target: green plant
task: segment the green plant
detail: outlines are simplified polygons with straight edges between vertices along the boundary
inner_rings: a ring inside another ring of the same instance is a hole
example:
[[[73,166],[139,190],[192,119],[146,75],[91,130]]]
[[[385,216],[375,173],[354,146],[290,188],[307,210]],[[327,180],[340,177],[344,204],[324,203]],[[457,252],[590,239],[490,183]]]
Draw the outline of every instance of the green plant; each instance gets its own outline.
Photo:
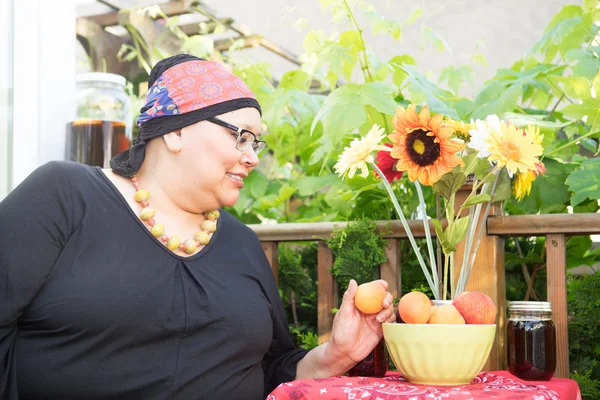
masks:
[[[569,358],[572,377],[580,383],[583,396],[593,400],[599,398],[600,392],[600,271],[593,275],[570,278],[568,283],[569,335]]]
[[[359,285],[379,278],[379,266],[386,261],[385,250],[387,242],[378,230],[374,221],[367,219],[362,219],[357,221],[348,223],[344,228],[334,230],[332,236],[326,241],[334,256],[334,261],[331,271],[339,286],[342,291],[346,289],[351,279],[355,280]]]

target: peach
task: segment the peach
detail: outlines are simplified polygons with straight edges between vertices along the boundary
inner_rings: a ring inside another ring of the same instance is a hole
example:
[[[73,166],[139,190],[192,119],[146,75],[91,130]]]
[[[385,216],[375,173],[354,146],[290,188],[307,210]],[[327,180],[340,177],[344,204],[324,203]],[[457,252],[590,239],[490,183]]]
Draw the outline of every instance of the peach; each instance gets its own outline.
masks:
[[[356,292],[354,300],[357,308],[365,314],[372,314],[377,313],[383,309],[383,301],[387,293],[386,290],[380,282],[372,281],[359,285]]]
[[[428,322],[430,324],[465,324],[465,320],[455,307],[451,304],[444,304],[444,305],[432,308],[432,313],[430,318]]]
[[[452,304],[462,316],[467,324],[494,324],[496,319],[497,310],[493,300],[488,296],[483,293],[475,291],[470,292],[464,292],[460,294],[453,300]]]
[[[429,298],[424,293],[415,291],[405,294],[400,300],[398,304],[398,311],[402,321],[411,324],[425,324],[430,319],[432,304]]]

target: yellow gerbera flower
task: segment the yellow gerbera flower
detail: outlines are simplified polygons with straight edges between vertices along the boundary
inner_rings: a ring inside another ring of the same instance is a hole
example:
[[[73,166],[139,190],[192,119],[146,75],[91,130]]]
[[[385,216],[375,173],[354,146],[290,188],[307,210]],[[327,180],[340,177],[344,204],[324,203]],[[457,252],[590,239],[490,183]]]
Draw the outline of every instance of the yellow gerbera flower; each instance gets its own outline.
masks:
[[[347,146],[339,157],[337,162],[334,166],[335,171],[340,177],[347,173],[351,179],[359,168],[362,176],[366,178],[368,175],[367,163],[374,163],[375,159],[371,153],[377,150],[389,150],[389,148],[379,145],[384,136],[384,129],[380,129],[379,125],[374,124],[365,137],[358,139],[354,139],[348,148]]]
[[[467,140],[470,135],[469,131],[475,128],[474,123],[466,123],[459,120],[454,120],[449,118],[447,122],[448,124],[453,126],[454,132],[455,135],[462,139]]]
[[[464,165],[463,160],[455,154],[464,148],[464,144],[450,138],[454,132],[454,126],[444,122],[443,115],[439,114],[432,117],[427,106],[424,106],[418,114],[414,105],[409,105],[407,109],[398,106],[393,122],[395,130],[389,137],[393,144],[391,156],[398,160],[396,167],[397,171],[406,171],[411,181],[419,180],[421,184],[430,186],[437,182],[444,174],[450,171],[457,165]]]
[[[543,148],[540,143],[536,143],[539,139],[539,134],[535,141],[526,132],[512,124],[501,121],[499,127],[499,132],[492,128],[486,140],[489,145],[487,149],[490,152],[489,161],[497,161],[499,167],[506,167],[510,177],[519,172],[536,171],[536,165],[539,161],[538,157],[542,155]]]
[[[525,132],[526,136],[532,140],[532,142],[541,146],[544,137],[545,136],[540,134],[540,130],[538,126],[529,125],[525,130]]]
[[[523,172],[517,174],[513,186],[512,191],[516,199],[519,201],[526,196],[530,194],[533,182],[536,177],[535,171],[529,170],[529,171]]]

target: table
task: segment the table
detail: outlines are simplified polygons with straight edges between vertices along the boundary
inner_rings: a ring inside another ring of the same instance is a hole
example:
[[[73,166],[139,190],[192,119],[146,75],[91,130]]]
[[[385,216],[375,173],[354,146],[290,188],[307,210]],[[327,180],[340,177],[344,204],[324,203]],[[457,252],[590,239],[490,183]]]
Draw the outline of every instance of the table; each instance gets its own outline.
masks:
[[[582,400],[578,385],[573,379],[555,378],[549,381],[524,381],[517,378],[506,371],[492,371],[480,373],[469,385],[451,386],[435,386],[412,384],[408,382],[397,372],[390,372],[383,378],[349,377],[336,377],[321,379],[299,380],[281,384],[268,396],[266,400],[305,400],[309,399],[332,400],[426,400],[467,400],[471,399],[532,400]]]

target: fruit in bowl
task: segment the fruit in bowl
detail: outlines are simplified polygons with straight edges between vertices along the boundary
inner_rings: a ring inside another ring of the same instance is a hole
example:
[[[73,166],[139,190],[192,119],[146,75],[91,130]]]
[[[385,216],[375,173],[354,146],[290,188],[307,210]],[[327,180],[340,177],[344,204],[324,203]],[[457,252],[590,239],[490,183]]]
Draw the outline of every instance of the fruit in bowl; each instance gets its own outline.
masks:
[[[383,333],[388,352],[396,368],[412,383],[438,385],[454,385],[467,384],[480,372],[488,357],[495,338],[496,328],[495,322],[496,308],[492,300],[481,292],[470,292],[457,297],[453,302],[438,306],[427,306],[425,299],[429,300],[425,294],[412,292],[402,297],[398,305],[398,313],[401,323],[383,323]],[[456,301],[465,296],[461,301]]]

